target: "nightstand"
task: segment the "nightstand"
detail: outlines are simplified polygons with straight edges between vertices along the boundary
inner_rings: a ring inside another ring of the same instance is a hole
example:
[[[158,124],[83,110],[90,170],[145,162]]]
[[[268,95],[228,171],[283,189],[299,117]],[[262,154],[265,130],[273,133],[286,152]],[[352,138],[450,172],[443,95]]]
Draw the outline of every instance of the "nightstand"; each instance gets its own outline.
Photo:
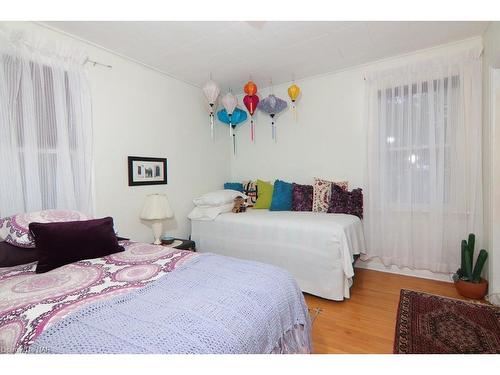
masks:
[[[162,244],[162,246],[167,246],[182,250],[196,251],[196,246],[195,242],[190,240],[182,239],[175,238],[173,242],[170,244]]]

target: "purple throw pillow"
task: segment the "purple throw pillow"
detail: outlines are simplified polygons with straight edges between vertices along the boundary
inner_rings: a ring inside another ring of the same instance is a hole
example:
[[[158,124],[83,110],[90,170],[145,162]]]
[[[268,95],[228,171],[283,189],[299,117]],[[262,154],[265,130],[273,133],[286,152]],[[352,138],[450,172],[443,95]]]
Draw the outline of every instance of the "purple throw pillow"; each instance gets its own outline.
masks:
[[[3,240],[0,244],[0,267],[11,267],[31,263],[37,261],[38,259],[36,250],[32,249],[27,249],[18,247],[11,244]]]
[[[80,260],[98,258],[125,250],[119,244],[113,228],[113,220],[110,216],[106,218],[83,221],[48,223],[38,223],[34,222],[29,224],[29,229],[34,239],[39,259],[37,264],[36,273],[43,273],[67,264],[69,264]]]
[[[302,185],[294,183],[292,185],[292,211],[312,211],[313,203],[313,185]]]
[[[349,214],[357,216],[361,219],[363,218],[363,197],[361,188],[354,189],[351,191],[345,190],[341,187],[335,184],[332,185],[330,202],[327,213],[340,213]]]

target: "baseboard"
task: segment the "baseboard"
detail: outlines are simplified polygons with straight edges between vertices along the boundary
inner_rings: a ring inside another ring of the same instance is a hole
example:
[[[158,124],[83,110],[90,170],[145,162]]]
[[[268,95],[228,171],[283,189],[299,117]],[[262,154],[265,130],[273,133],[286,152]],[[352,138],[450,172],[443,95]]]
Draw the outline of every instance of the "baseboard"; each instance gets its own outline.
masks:
[[[448,282],[452,283],[452,274],[442,273],[437,273],[426,270],[413,270],[406,267],[400,268],[394,265],[390,266],[386,266],[379,261],[380,260],[373,259],[366,261],[362,261],[358,259],[355,264],[355,268],[360,268],[374,270],[384,272],[416,277],[435,280]]]
[[[492,293],[486,296],[486,300],[490,302],[492,304],[498,306],[500,306],[500,293]]]

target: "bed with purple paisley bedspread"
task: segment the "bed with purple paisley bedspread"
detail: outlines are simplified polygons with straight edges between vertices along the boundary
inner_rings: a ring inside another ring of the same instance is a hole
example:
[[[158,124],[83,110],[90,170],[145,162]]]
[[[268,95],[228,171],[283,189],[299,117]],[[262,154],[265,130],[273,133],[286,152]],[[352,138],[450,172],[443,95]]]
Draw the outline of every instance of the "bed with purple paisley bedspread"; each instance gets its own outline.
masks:
[[[198,254],[162,246],[124,241],[120,243],[125,247],[126,251],[95,259],[79,261],[42,274],[35,274],[36,263],[13,267],[0,268],[0,353],[26,352],[35,339],[46,329],[69,314],[88,304],[135,290],[144,286],[176,268],[180,264],[198,256]]]
[[[16,267],[0,268],[0,353],[84,353],[83,348],[73,351],[61,350],[69,344],[89,342],[93,345],[87,352],[119,352],[116,345],[139,333],[143,336],[144,343],[149,343],[154,338],[179,336],[181,341],[172,340],[163,348],[143,346],[140,352],[167,353],[310,353],[310,324],[304,299],[296,283],[288,272],[272,266],[213,255],[209,256],[162,246],[122,241],[125,251],[100,258],[75,262],[42,274],[35,274],[35,263]],[[101,337],[102,346],[94,342],[94,334],[106,332],[99,322],[115,322],[117,315],[109,307],[123,305],[125,299],[132,301],[123,315],[142,323],[146,307],[146,294],[151,305],[166,313],[158,313],[154,321],[163,334],[153,338],[155,330],[137,330],[138,324],[122,322],[124,327],[133,326],[129,331],[111,330]],[[98,313],[86,323],[77,318],[90,310]],[[136,341],[129,339],[126,353],[135,352]],[[210,336],[209,344],[198,342],[198,337]],[[175,320],[177,314],[188,316],[186,326],[181,323],[187,319]],[[95,324],[97,330],[92,334],[85,328]],[[194,311],[206,311],[196,319]],[[194,279],[199,285],[190,289]],[[256,276],[260,281],[252,283]],[[185,336],[192,331],[193,337]],[[247,314],[236,314],[242,311]]]

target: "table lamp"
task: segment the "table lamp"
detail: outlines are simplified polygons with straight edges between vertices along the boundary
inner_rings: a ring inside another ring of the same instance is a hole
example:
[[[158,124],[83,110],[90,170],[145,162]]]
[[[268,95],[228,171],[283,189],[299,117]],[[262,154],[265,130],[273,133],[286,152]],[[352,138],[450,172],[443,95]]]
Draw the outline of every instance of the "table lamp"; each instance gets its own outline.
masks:
[[[169,218],[173,218],[173,212],[171,208],[166,195],[164,194],[151,194],[146,197],[142,211],[139,217],[144,220],[152,221],[152,228],[154,239],[154,244],[158,245],[161,244],[160,238],[162,234],[163,220]]]

